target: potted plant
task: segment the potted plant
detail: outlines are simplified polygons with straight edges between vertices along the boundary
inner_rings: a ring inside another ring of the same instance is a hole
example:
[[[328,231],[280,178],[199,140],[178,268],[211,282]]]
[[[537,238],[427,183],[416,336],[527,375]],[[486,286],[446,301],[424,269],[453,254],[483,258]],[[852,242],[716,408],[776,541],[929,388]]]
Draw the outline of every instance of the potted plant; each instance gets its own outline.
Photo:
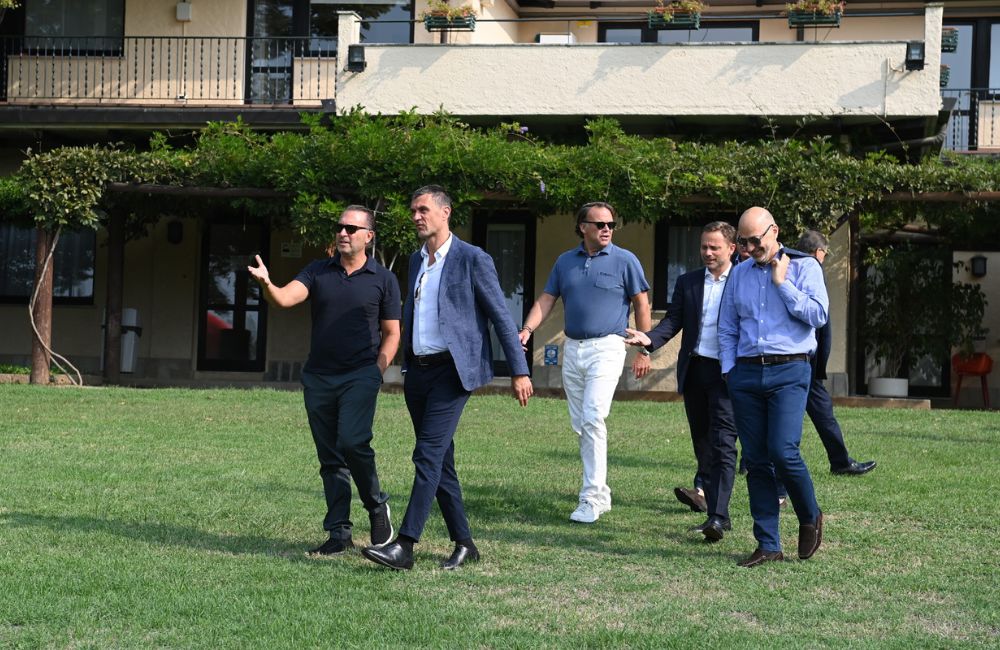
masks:
[[[789,27],[794,28],[800,26],[822,26],[839,27],[843,11],[846,3],[842,0],[799,0],[786,5]]]
[[[430,0],[426,9],[420,15],[428,32],[451,31],[475,31],[476,11],[469,3],[459,6],[451,6],[447,0]]]
[[[942,29],[941,44],[942,52],[947,53],[952,53],[957,51],[959,36],[958,29],[953,27],[946,27]]]
[[[900,245],[870,245],[865,252],[866,274],[865,280],[863,329],[860,333],[865,351],[869,359],[868,368],[872,374],[868,380],[868,394],[889,397],[907,397],[910,373],[920,367],[922,360],[931,359],[940,364],[948,358],[955,331],[952,327],[953,311],[963,298],[953,285],[950,272],[950,250],[905,244]]]
[[[947,87],[950,79],[950,66],[943,64],[940,67],[940,87],[943,88]]]
[[[0,0],[0,23],[2,23],[5,14],[8,9],[14,9],[19,8],[20,4],[19,0]]]
[[[982,350],[977,350],[977,344],[984,343],[987,331],[982,325],[987,301],[984,293],[978,284],[956,283],[953,288],[950,313],[951,319],[950,343],[958,350],[952,357],[952,365],[957,373],[972,375],[988,374],[992,365],[992,359]],[[955,267],[963,266],[964,262],[958,262]]]
[[[648,28],[663,30],[696,30],[700,28],[700,16],[706,5],[702,0],[672,0],[668,2],[657,0],[657,4],[648,14]]]

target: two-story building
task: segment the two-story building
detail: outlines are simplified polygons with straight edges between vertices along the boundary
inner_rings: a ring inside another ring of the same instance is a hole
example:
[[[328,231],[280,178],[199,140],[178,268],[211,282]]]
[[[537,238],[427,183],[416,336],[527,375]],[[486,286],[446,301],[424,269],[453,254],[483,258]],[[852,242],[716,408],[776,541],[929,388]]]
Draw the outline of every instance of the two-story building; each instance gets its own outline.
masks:
[[[1000,120],[990,87],[1000,87],[1000,53],[991,36],[1000,29],[1000,5],[994,2],[851,2],[832,25],[792,25],[783,1],[716,0],[704,9],[697,24],[657,26],[649,17],[652,0],[471,0],[475,24],[443,30],[424,26],[424,0],[343,3],[332,0],[89,0],[25,0],[0,19],[0,166],[9,174],[23,159],[24,151],[95,142],[145,142],[155,129],[178,133],[238,117],[260,130],[297,129],[301,112],[335,113],[358,105],[373,113],[447,111],[477,125],[516,121],[551,137],[577,138],[588,117],[614,116],[629,132],[667,136],[757,138],[766,129],[778,134],[829,134],[846,147],[892,150],[903,139],[913,155],[945,147],[977,153],[1000,147]],[[132,380],[145,385],[294,381],[308,351],[308,311],[277,312],[262,304],[244,272],[246,258],[260,249],[269,254],[272,277],[285,282],[322,251],[303,246],[295,234],[223,214],[199,221],[176,217],[165,200],[162,218],[149,235],[126,246],[124,305],[135,312],[143,330],[125,359]],[[496,256],[515,320],[521,322],[557,254],[577,244],[567,217],[542,219],[498,206],[482,211],[461,233]],[[54,347],[88,373],[100,374],[105,287],[104,233],[67,234],[57,256]],[[698,224],[663,214],[654,226],[631,225],[616,233],[615,241],[638,254],[653,286],[654,307],[664,309],[675,276],[698,265]],[[0,328],[0,362],[26,363],[32,338],[24,305],[31,281],[30,255],[33,233],[0,223]],[[849,236],[845,227],[832,234],[833,255],[827,269],[835,327],[834,392],[842,395],[864,383],[847,376],[853,351],[848,349]],[[537,384],[558,385],[558,373],[544,364],[544,346],[561,342],[559,312],[537,334],[533,353]],[[623,388],[674,390],[675,347],[656,354],[656,373],[640,385],[623,378]],[[745,206],[715,206],[704,217],[734,220]],[[947,394],[947,367],[926,388]],[[1000,304],[986,317],[1000,333]]]

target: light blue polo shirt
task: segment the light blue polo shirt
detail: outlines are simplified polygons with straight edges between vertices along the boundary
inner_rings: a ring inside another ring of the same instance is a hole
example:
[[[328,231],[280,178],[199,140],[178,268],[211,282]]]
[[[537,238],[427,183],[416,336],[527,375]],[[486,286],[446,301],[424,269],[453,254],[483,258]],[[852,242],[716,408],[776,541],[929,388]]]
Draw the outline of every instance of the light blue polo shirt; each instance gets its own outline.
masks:
[[[543,292],[563,300],[565,315],[565,335],[574,339],[596,338],[616,334],[624,336],[628,321],[631,297],[649,289],[639,259],[629,251],[611,244],[591,257],[581,243],[579,247],[561,254],[553,267]]]

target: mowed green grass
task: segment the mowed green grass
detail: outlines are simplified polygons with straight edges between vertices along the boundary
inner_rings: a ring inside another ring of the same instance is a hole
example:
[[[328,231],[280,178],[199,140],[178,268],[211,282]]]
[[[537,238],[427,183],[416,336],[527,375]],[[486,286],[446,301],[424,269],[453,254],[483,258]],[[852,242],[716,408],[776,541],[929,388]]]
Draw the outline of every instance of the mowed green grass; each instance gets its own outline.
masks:
[[[672,487],[691,483],[694,463],[686,421],[680,403],[618,402],[611,415],[609,465],[615,507],[594,526],[570,523],[582,469],[563,401],[537,398],[524,410],[507,396],[473,396],[455,440],[469,518],[484,561],[456,572],[437,568],[452,548],[436,508],[417,551],[414,571],[394,573],[365,561],[357,551],[329,560],[309,560],[302,552],[323,540],[321,484],[300,393],[262,390],[196,390],[64,389],[0,385],[0,647],[193,647],[197,648],[480,647],[722,647],[1000,647],[1000,416],[983,412],[838,409],[849,447],[858,459],[877,459],[880,467],[865,477],[831,477],[819,438],[807,422],[803,447],[826,518],[825,541],[815,558],[741,570],[735,562],[754,548],[744,479],[738,477],[732,506],[734,529],[720,544],[708,545],[687,529],[703,519],[674,501]],[[398,528],[412,479],[412,429],[400,394],[380,396],[374,447]],[[789,510],[781,523],[786,550],[794,558],[797,524]],[[368,517],[355,498],[356,544],[367,543]]]

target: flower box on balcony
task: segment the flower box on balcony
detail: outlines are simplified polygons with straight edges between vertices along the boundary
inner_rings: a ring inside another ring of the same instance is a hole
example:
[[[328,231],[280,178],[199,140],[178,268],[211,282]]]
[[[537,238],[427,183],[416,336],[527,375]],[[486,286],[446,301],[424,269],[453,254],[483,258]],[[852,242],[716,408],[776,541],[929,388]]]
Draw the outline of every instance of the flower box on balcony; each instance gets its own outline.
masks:
[[[837,10],[829,14],[815,11],[809,12],[810,11],[788,10],[788,24],[790,28],[795,28],[801,26],[817,26],[840,27],[842,11]]]
[[[941,47],[943,53],[952,53],[957,51],[959,35],[957,28],[944,28],[942,31]]]
[[[653,10],[648,13],[648,27],[652,29],[661,30],[696,30],[700,29],[700,13],[672,13]]]
[[[429,32],[454,31],[474,31],[476,23],[476,16],[474,15],[451,17],[444,15],[428,15],[424,17],[425,29]]]
[[[946,65],[940,65],[940,88],[946,88],[950,80],[950,68]]]

